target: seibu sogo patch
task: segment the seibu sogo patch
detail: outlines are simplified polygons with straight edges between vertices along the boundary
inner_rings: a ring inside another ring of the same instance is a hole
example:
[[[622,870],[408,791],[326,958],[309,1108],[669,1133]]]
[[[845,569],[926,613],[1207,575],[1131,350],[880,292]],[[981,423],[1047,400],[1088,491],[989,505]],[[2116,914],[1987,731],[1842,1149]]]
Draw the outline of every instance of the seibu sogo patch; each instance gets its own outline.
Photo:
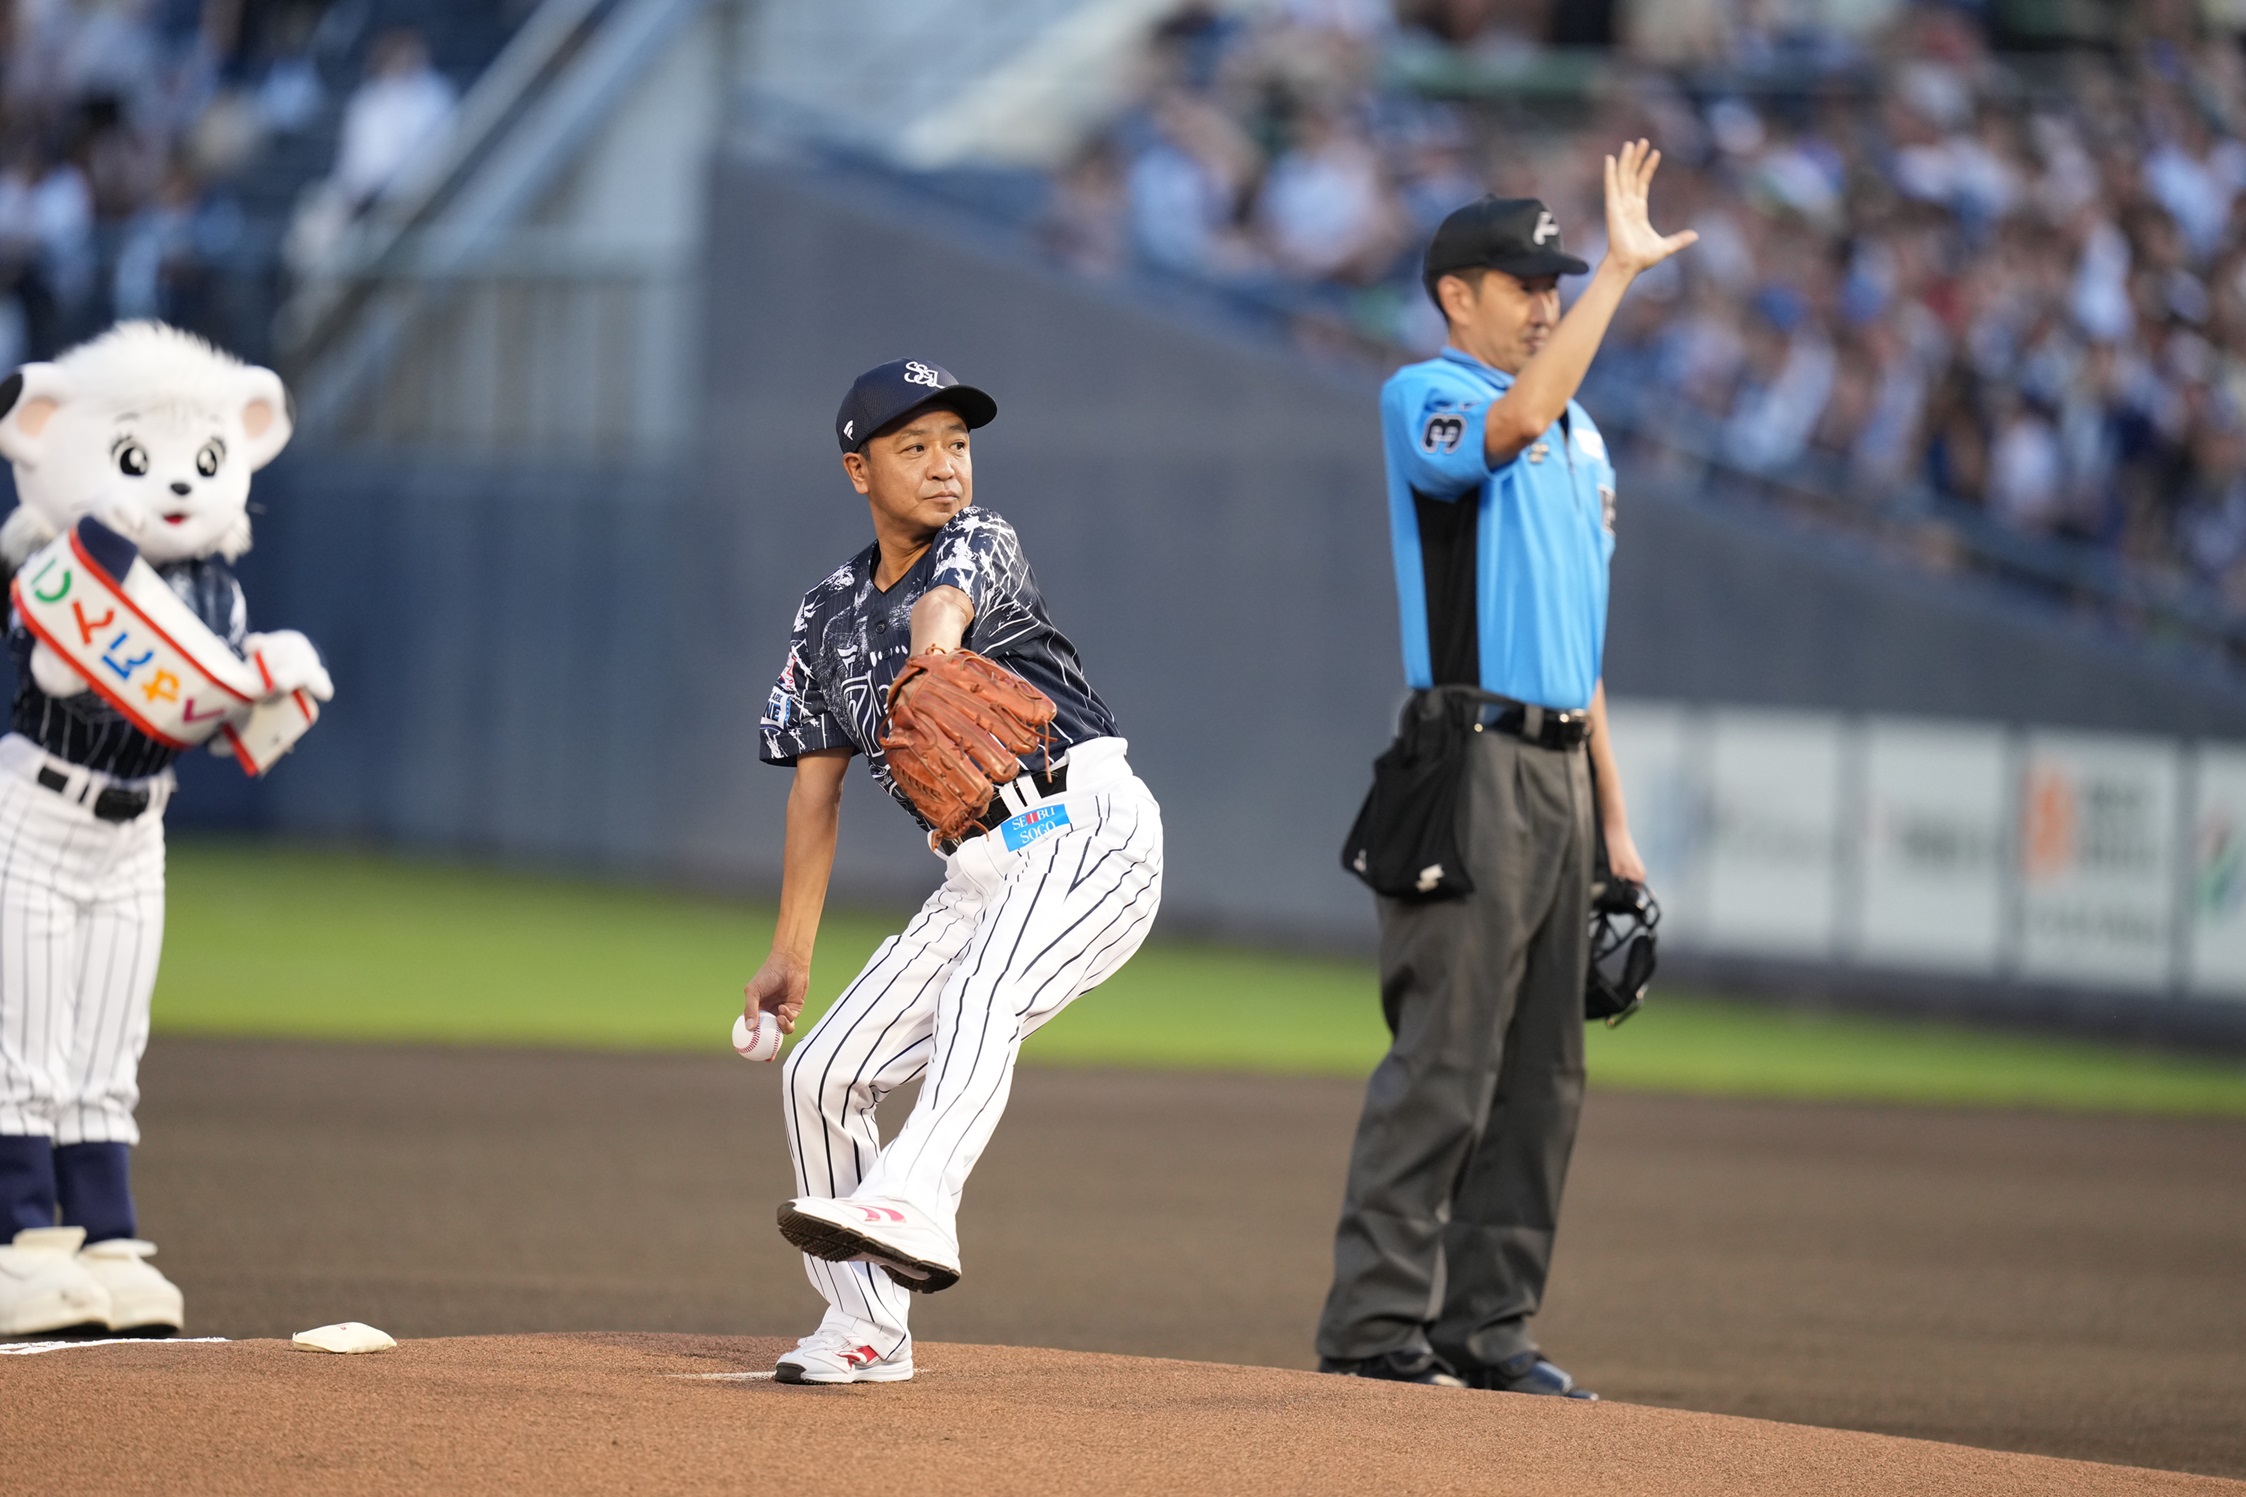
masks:
[[[1049,804],[1031,808],[1007,820],[997,829],[1008,851],[1018,851],[1036,841],[1065,829],[1071,824],[1067,809],[1060,804]]]

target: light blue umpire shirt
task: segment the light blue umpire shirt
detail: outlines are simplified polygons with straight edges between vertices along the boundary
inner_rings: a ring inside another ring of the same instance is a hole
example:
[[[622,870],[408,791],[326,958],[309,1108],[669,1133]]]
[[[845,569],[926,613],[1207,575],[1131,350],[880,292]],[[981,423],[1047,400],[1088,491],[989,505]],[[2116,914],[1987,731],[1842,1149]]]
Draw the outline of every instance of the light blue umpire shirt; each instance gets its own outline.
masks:
[[[1487,410],[1513,383],[1512,377],[1447,346],[1438,357],[1401,368],[1384,384],[1381,403],[1384,452],[1406,678],[1412,688],[1465,683],[1516,700],[1561,710],[1588,708],[1600,677],[1614,536],[1615,475],[1602,435],[1581,406],[1570,401],[1564,416],[1512,461],[1492,471],[1485,460]]]

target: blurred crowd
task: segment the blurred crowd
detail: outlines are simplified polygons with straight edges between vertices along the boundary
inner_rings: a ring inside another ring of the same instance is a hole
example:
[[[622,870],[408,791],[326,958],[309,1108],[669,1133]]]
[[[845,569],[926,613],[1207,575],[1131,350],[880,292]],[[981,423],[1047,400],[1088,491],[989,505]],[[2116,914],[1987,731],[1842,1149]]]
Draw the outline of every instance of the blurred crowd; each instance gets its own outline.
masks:
[[[454,108],[455,86],[432,68],[426,44],[410,30],[371,30],[366,0],[0,0],[0,368],[57,350],[120,317],[158,316],[208,333],[254,357],[270,321],[282,250],[314,257],[419,154],[441,136]]]
[[[1551,26],[1572,7],[1450,0],[1293,0],[1257,13],[1188,5],[1154,34],[1137,103],[1057,180],[1044,230],[1052,251],[1094,275],[1139,265],[1198,278],[1401,353],[1432,349],[1442,328],[1417,284],[1420,248],[1445,213],[1485,192],[1540,196],[1554,208],[1571,249],[1596,262],[1602,247],[1599,156],[1642,133],[1666,152],[1653,203],[1658,226],[1698,228],[1700,244],[1634,288],[1594,378],[1637,427],[1737,467],[1817,487],[1846,504],[1889,508],[1934,491],[2018,533],[2072,538],[2220,589],[2235,610],[2246,606],[2246,58],[2212,7],[2152,3],[2117,8],[2132,29],[2100,47],[1999,48],[1975,7],[1928,4],[1823,8],[1858,16],[1855,28],[1756,22],[1818,8],[1705,1],[1636,7],[1641,34],[1601,57],[1578,91],[1522,87],[1582,65],[1583,53],[1551,50]],[[1470,102],[1425,81],[1463,76],[1499,82]]]

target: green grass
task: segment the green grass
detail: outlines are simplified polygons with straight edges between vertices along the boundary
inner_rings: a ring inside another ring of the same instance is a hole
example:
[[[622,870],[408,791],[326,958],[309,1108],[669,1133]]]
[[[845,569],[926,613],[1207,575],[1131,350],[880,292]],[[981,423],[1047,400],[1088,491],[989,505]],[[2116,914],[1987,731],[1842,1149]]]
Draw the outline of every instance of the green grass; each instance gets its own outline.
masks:
[[[722,1052],[742,983],[765,954],[773,912],[756,904],[483,870],[437,862],[293,848],[190,841],[172,850],[170,927],[154,1016],[159,1032]],[[1660,990],[1647,1010],[1620,1030],[1589,1030],[1594,1085],[1726,1095],[2246,1115],[2246,1064],[1938,1024],[1796,1011]],[[1362,1076],[1386,1044],[1368,964],[1157,940],[1115,979],[1031,1039],[1025,1058],[1042,1063]],[[827,917],[813,977],[813,1012],[823,1009],[897,920],[838,911]]]

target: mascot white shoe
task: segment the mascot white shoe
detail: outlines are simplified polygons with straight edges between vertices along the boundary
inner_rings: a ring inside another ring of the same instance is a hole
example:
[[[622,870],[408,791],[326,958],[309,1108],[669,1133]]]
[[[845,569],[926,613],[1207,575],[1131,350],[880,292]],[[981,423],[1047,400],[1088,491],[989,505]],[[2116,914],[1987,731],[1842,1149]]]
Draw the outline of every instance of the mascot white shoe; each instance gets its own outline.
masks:
[[[162,820],[177,754],[202,743],[260,774],[307,730],[333,689],[316,649],[298,632],[249,633],[244,595],[229,565],[250,547],[250,476],[283,450],[293,427],[281,380],[164,324],[136,321],[0,381],[0,454],[11,462],[20,504],[0,525],[0,557],[10,573],[7,643],[17,670],[9,733],[0,738],[0,1242],[0,1325],[29,1333],[38,1321],[89,1310],[112,1331],[166,1335],[185,1324],[180,1292],[147,1259],[129,1187],[129,1148],[140,1140],[133,1114],[163,931],[165,853]]]
[[[105,1288],[76,1258],[85,1234],[82,1228],[49,1226],[18,1231],[9,1245],[0,1246],[0,1337],[110,1327],[113,1317],[113,1303]]]

